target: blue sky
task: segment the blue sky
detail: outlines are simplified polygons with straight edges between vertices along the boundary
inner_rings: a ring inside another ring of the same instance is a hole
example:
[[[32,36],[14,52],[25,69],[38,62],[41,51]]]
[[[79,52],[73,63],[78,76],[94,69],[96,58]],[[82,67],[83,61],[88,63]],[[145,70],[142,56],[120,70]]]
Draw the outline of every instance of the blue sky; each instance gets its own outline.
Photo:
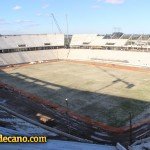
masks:
[[[43,33],[51,33],[53,32],[58,33],[56,26],[52,20],[51,13],[54,13],[57,20],[63,32],[66,33],[66,21],[65,17],[67,13],[69,25],[69,34],[80,33],[100,33],[98,34],[112,33],[117,26],[118,29],[115,29],[126,33],[133,33],[150,34],[150,0],[0,0],[0,34],[20,34]],[[53,31],[52,28],[52,23],[53,25]]]

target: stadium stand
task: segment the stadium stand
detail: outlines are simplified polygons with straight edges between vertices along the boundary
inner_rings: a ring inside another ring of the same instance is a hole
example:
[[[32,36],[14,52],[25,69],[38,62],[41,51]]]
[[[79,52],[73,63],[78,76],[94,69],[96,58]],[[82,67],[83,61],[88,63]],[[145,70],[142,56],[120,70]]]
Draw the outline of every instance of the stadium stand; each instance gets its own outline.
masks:
[[[24,35],[4,36],[0,36],[0,66],[7,66],[15,64],[32,63],[45,61],[56,60],[74,60],[94,62],[95,61],[119,64],[124,65],[131,66],[150,67],[150,53],[140,52],[133,52],[133,48],[137,50],[139,47],[142,51],[150,49],[149,35],[144,36],[142,35],[123,35],[118,38],[113,38],[95,34],[89,35],[86,34],[82,35],[74,35],[71,41],[71,49],[64,49],[64,35],[60,34],[61,35],[51,35],[43,34],[41,35]],[[106,133],[97,132],[97,129],[93,129],[96,131],[91,134],[91,139],[101,142],[101,138],[106,144],[106,142],[110,142]],[[81,128],[83,124],[80,124],[75,120],[75,125],[78,124]],[[138,132],[139,128],[133,132]],[[123,50],[129,50],[131,51],[122,51]],[[106,137],[106,141],[103,140]],[[147,123],[146,128],[147,130]]]
[[[41,50],[37,51],[32,51],[22,52],[6,53],[1,53],[0,56],[0,64],[1,66],[5,66],[13,64],[18,64],[27,63],[41,61],[54,60],[58,58],[56,54],[57,52],[54,50]]]
[[[52,35],[48,34],[37,34],[35,35],[6,35],[0,36],[0,66],[4,66],[16,64],[28,63],[32,63],[53,60],[64,60],[69,59],[67,60],[94,61],[105,61],[111,63],[115,63],[119,64],[135,66],[150,67],[150,53],[146,53],[143,51],[149,51],[150,47],[150,35],[122,35],[119,39],[115,36],[105,35],[106,36],[95,34],[79,34],[73,35],[70,46],[70,49],[65,49],[64,42],[64,34],[56,34]]]
[[[0,36],[0,52],[11,52],[18,51],[33,50],[44,49],[59,48],[63,48],[64,46],[64,35],[62,34],[53,34],[51,35],[47,34],[43,34],[39,35],[38,34],[34,35],[6,35]]]
[[[128,40],[126,39],[106,39],[100,38],[95,40],[91,43],[90,47],[96,49],[94,48],[109,49],[120,49],[124,47],[125,47],[126,44]]]
[[[106,36],[95,34],[76,34],[72,36],[72,38],[70,46],[72,48],[84,48],[101,49],[106,49],[111,50],[109,49],[116,50],[122,50],[139,51],[149,51],[150,49],[150,44],[149,39],[150,41],[150,36],[148,35],[142,35],[134,34],[136,35],[125,34],[118,36],[114,35],[116,34],[110,35],[104,35]]]
[[[83,48],[88,47],[89,47],[89,44],[96,38],[97,34],[77,34],[73,35],[70,45],[71,48],[80,48],[85,47]]]
[[[115,63],[122,65],[134,66],[141,67],[150,67],[150,62],[149,57],[150,59],[150,53],[141,52],[123,51],[106,50],[102,50],[80,49],[71,49],[69,54],[68,59],[72,60],[89,61],[99,61],[109,63]]]
[[[146,67],[150,67],[150,62],[149,57],[150,59],[150,53],[140,52],[125,51],[103,50],[80,49],[60,49],[58,50],[44,50],[20,52],[8,53],[1,53],[0,56],[0,66],[5,66],[13,64],[18,64],[44,61],[55,60],[71,60],[90,61],[96,61],[109,63],[113,63],[123,65],[133,66]]]
[[[94,39],[95,40],[91,41],[90,46],[93,48],[101,48],[101,45],[102,39],[105,37],[101,35],[97,35]]]

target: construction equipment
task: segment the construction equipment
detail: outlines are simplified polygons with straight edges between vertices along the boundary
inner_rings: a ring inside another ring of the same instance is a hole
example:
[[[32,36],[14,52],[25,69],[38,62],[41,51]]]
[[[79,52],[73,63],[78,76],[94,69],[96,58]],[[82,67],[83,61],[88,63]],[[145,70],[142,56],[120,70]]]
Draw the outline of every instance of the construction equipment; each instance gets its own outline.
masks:
[[[62,34],[62,31],[55,17],[53,13],[51,13],[53,19],[59,32],[60,33]]]

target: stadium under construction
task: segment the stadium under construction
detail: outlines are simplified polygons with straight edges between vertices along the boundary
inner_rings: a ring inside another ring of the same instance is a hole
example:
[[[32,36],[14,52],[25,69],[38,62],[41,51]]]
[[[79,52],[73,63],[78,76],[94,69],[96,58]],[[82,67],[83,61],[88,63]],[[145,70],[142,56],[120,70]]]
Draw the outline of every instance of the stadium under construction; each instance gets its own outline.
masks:
[[[136,34],[132,35],[126,34],[115,33],[110,35],[88,34],[76,34],[68,37],[63,34],[43,34],[21,35],[0,35],[0,111],[2,112],[0,116],[0,124],[11,130],[11,134],[16,133],[17,127],[9,120],[15,118],[19,118],[17,123],[19,128],[19,123],[24,121],[26,127],[22,127],[21,133],[25,133],[24,128],[30,128],[36,125],[34,132],[29,134],[35,134],[36,130],[38,135],[45,133],[45,135],[51,139],[71,140],[81,142],[106,144],[113,146],[119,143],[126,147],[141,139],[145,139],[150,137],[150,64],[150,35],[140,35]]]

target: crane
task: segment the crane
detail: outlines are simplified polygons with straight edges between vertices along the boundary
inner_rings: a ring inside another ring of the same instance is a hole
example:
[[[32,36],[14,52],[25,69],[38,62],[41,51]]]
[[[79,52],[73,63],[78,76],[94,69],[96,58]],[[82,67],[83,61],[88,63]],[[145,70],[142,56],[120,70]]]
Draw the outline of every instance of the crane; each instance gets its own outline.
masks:
[[[56,25],[59,32],[60,33],[62,33],[62,31],[55,17],[53,13],[51,13],[53,19]]]

